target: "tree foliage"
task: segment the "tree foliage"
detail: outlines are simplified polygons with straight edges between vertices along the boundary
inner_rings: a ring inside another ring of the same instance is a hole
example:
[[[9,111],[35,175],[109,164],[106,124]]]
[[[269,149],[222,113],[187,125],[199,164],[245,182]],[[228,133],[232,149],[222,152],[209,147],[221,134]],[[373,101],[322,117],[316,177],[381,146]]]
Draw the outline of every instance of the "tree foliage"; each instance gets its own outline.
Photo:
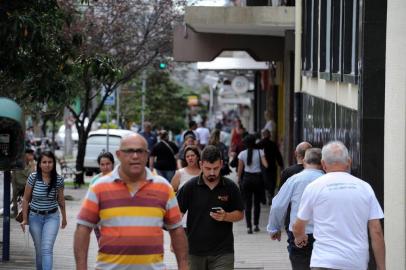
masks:
[[[171,80],[169,73],[160,71],[151,70],[148,74],[146,81],[145,106],[145,119],[151,122],[156,127],[179,132],[184,126],[186,116],[187,102],[187,96],[191,94],[182,87]],[[134,122],[141,123],[141,108],[142,92],[140,91],[141,87],[141,80],[139,77],[134,83],[133,90],[127,91],[122,95],[121,101],[121,110],[122,116],[127,123]]]
[[[35,112],[46,104],[48,109],[52,108],[56,109],[61,107],[60,104],[72,99],[75,95],[70,75],[72,71],[72,66],[69,61],[76,46],[73,37],[64,35],[64,29],[70,26],[71,17],[67,12],[63,11],[55,0],[39,0],[17,1],[7,0],[1,2],[0,13],[0,95],[14,99],[28,111]]]

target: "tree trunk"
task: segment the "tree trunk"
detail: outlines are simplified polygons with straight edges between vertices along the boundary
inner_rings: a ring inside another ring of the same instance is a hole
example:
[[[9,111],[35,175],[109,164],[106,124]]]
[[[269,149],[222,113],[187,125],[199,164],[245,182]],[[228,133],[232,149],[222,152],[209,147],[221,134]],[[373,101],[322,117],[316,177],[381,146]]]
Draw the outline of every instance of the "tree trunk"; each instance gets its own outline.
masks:
[[[81,185],[85,183],[84,180],[84,159],[86,148],[87,140],[85,139],[81,139],[83,138],[87,138],[87,136],[83,136],[83,137],[79,135],[81,138],[79,138],[78,145],[78,149],[76,161],[76,168],[75,187],[80,187]],[[79,133],[79,134],[84,133],[84,127],[81,127]]]

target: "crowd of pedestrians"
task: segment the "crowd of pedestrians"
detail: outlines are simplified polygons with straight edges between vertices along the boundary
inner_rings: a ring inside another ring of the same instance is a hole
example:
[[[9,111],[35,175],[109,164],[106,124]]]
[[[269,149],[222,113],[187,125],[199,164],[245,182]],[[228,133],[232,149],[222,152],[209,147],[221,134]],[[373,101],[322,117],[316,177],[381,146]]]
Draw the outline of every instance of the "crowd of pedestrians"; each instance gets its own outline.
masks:
[[[228,146],[221,141],[221,129],[208,130],[204,124],[189,123],[189,129],[182,133],[182,143],[178,145],[170,140],[167,131],[153,132],[151,123],[146,123],[142,132],[124,137],[116,154],[120,164],[114,167],[114,156],[108,152],[99,153],[98,162],[101,173],[93,178],[77,218],[77,226],[74,238],[74,252],[77,269],[88,269],[87,259],[91,232],[95,231],[99,248],[96,263],[96,269],[165,269],[163,261],[163,231],[168,230],[171,240],[171,249],[175,254],[179,269],[204,270],[219,269],[235,269],[233,223],[245,219],[248,235],[260,231],[261,204],[271,204],[267,228],[270,240],[280,240],[284,230],[288,236],[288,251],[292,269],[367,269],[369,258],[368,231],[378,270],[385,270],[385,245],[380,221],[383,217],[383,212],[370,185],[350,174],[351,162],[347,148],[339,141],[328,142],[322,149],[313,147],[309,142],[299,143],[294,151],[297,163],[282,170],[277,194],[277,167],[284,169],[283,159],[277,144],[271,140],[271,131],[263,129],[261,138],[246,132],[240,121],[236,120]],[[27,224],[35,245],[37,269],[52,269],[52,251],[59,227],[63,228],[67,225],[64,195],[64,180],[56,173],[56,159],[52,152],[43,152],[34,170],[31,153],[27,151],[25,172],[28,179],[25,185],[22,207],[23,219],[20,225],[24,231]],[[229,180],[230,167],[236,167],[237,181]]]

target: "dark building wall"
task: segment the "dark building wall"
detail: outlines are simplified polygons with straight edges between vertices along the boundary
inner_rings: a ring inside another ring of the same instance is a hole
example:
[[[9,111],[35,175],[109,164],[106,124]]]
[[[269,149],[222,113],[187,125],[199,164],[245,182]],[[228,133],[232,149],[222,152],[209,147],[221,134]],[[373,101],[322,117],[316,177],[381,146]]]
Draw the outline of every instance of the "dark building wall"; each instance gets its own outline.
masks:
[[[321,147],[328,142],[334,140],[338,140],[343,142],[349,150],[349,153],[352,159],[352,173],[359,176],[360,170],[360,136],[358,122],[358,111],[350,109],[305,93],[296,93],[296,101],[301,105],[296,108],[297,122],[301,124],[297,126],[297,143],[304,140],[309,142],[316,147]]]

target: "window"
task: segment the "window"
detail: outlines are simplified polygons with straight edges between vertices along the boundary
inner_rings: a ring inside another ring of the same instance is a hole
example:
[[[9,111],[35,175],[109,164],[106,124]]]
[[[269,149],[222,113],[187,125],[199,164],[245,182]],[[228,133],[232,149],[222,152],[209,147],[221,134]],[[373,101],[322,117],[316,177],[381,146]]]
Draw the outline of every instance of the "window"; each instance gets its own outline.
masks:
[[[303,75],[307,76],[316,77],[318,70],[318,17],[319,11],[318,0],[304,0],[303,3],[302,26],[303,28],[302,35],[303,33],[302,42],[302,61]]]
[[[343,46],[343,81],[351,83],[357,83],[358,67],[358,52],[357,48],[358,42],[357,43],[358,31],[358,27],[357,23],[358,19],[358,5],[357,1],[351,0],[344,0],[344,23],[343,27],[344,31]]]
[[[331,80],[331,0],[324,0],[320,2],[320,54],[319,75],[321,79]]]
[[[342,80],[342,38],[343,34],[342,23],[343,19],[342,8],[342,0],[332,0],[332,26],[331,30],[332,36],[332,53],[331,57],[332,73],[332,79],[340,81]]]
[[[324,0],[320,2],[320,22],[319,26],[320,50],[319,76],[321,79],[342,81],[350,83],[357,83],[358,73],[358,0]]]

